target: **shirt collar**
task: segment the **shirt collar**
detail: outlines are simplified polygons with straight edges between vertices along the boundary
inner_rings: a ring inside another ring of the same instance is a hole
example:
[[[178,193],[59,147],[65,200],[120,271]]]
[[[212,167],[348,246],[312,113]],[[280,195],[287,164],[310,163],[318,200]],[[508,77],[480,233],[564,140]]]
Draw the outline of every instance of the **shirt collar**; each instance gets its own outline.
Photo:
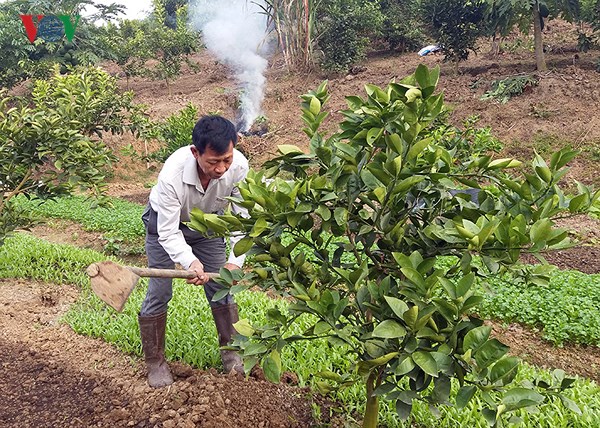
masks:
[[[192,156],[186,160],[184,165],[183,174],[182,178],[184,183],[194,186],[198,188],[201,188],[200,180],[197,169],[197,163],[196,159]]]

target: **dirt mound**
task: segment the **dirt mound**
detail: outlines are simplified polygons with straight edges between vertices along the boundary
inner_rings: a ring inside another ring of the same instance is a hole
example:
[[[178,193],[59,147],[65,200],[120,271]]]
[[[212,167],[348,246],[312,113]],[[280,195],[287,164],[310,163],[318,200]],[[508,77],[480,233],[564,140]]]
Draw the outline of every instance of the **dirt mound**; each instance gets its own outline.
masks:
[[[176,381],[171,387],[156,390],[147,386],[143,364],[137,359],[124,354],[102,341],[78,335],[58,320],[78,294],[74,288],[10,280],[0,280],[0,397],[0,427],[127,427],[249,427],[307,427],[316,425],[312,415],[311,392],[307,389],[253,379],[218,374],[215,370],[205,371],[197,370],[181,363],[172,363]]]

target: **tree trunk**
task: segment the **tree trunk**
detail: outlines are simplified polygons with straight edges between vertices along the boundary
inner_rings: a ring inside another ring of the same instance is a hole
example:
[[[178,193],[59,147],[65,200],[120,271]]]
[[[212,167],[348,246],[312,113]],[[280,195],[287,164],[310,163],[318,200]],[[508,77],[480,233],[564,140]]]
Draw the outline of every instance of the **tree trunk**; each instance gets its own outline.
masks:
[[[539,10],[539,2],[535,1],[533,8],[534,34],[535,53],[536,61],[536,66],[538,71],[546,71],[547,67],[544,56],[542,35],[541,18]]]
[[[367,400],[363,422],[362,428],[377,428],[378,422],[378,396],[373,396],[372,394],[375,390],[381,383],[379,370],[374,370],[370,375],[367,381]]]

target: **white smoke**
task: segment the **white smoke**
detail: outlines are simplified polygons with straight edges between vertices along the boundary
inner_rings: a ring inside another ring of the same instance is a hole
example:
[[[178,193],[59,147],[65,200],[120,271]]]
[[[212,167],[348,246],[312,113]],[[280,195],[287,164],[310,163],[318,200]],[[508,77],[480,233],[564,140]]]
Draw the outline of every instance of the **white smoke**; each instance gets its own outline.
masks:
[[[190,13],[194,27],[202,32],[205,45],[222,63],[232,69],[241,90],[240,97],[240,130],[247,131],[261,112],[261,106],[264,96],[264,87],[266,80],[264,73],[268,64],[267,59],[270,47],[267,41],[267,17],[261,13],[262,9],[257,4],[262,4],[262,0],[253,1],[249,0],[197,0],[190,2]]]

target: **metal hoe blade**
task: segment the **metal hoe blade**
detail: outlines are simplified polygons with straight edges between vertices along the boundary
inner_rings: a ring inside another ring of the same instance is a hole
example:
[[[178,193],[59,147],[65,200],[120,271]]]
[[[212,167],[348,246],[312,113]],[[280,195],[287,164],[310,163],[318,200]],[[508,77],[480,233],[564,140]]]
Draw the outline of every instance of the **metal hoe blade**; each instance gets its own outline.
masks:
[[[99,298],[119,312],[121,312],[126,302],[137,283],[140,277],[130,270],[115,263],[110,261],[105,261],[91,264],[86,271],[91,279],[91,287],[94,292]]]

